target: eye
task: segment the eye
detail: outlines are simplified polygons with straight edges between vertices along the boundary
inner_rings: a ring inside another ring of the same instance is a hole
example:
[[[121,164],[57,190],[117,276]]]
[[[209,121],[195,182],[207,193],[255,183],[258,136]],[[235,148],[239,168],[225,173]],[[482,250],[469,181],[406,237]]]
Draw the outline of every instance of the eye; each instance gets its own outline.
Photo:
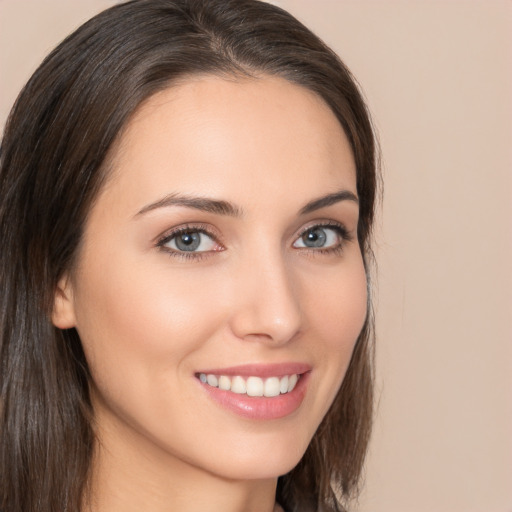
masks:
[[[343,226],[339,225],[316,225],[305,230],[298,239],[294,242],[293,247],[297,248],[318,249],[323,249],[325,250],[341,248],[342,241],[349,238],[347,232]]]
[[[183,228],[168,235],[157,243],[159,247],[169,250],[169,252],[188,253],[199,253],[220,250],[220,246],[213,237],[201,229],[195,228]]]

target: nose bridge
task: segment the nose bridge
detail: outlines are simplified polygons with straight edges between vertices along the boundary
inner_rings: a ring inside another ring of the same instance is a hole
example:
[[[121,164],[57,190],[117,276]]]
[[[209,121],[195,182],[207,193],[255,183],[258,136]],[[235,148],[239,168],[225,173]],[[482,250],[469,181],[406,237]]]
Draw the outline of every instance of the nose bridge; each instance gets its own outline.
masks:
[[[244,258],[240,263],[237,273],[237,285],[234,299],[235,303],[232,316],[232,329],[239,338],[257,339],[275,344],[283,344],[292,339],[300,329],[302,320],[298,287],[294,273],[281,249],[277,247],[260,247],[258,251],[253,251],[250,257]]]

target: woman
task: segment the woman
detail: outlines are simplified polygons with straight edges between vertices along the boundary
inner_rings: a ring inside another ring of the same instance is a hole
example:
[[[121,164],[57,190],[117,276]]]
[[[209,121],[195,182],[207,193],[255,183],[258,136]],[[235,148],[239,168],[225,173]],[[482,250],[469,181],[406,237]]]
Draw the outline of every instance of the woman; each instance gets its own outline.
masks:
[[[1,310],[1,511],[197,511],[343,510],[359,479],[370,430],[372,393],[371,319],[367,283],[376,181],[374,138],[365,105],[348,70],[318,38],[280,8],[252,0],[137,0],[110,8],[81,27],[50,54],[24,88],[11,113],[2,142],[0,228],[4,249],[1,255],[2,306]]]

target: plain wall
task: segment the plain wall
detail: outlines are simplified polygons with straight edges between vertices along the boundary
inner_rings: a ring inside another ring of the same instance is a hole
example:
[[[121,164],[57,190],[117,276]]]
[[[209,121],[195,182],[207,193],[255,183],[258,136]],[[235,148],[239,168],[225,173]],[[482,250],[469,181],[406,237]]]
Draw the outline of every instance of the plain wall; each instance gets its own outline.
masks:
[[[359,504],[359,512],[512,512],[512,30],[512,2],[495,0],[356,0],[284,0],[277,3],[294,13],[335,49],[360,81],[374,116],[382,145],[385,192],[377,238],[379,269],[377,285],[377,378],[379,399],[373,440],[367,466],[366,486]],[[0,123],[1,127],[20,87],[48,51],[68,33],[95,12],[116,2],[105,0],[0,0]]]

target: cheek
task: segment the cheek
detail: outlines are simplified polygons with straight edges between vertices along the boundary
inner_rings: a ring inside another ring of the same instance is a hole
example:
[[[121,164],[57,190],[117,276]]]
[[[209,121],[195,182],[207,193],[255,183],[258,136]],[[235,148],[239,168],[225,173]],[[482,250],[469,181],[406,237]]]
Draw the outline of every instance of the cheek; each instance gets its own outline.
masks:
[[[218,313],[212,306],[214,302],[213,292],[209,286],[198,287],[197,280],[186,279],[175,273],[171,275],[163,263],[142,266],[136,262],[122,262],[117,260],[115,265],[97,267],[92,263],[84,271],[75,301],[77,328],[95,381],[114,381],[115,373],[129,376],[131,380],[148,377],[157,368],[168,371],[171,367],[173,374],[181,370],[180,363],[189,354],[197,349],[217,326]]]
[[[325,399],[317,403],[319,421],[325,415],[336,395],[342,382],[351,359],[354,347],[365,321],[367,310],[367,281],[363,264],[356,261],[352,265],[340,268],[340,272],[331,279],[327,280],[322,288],[324,293],[315,293],[311,295],[310,317],[314,327],[316,343],[308,349],[313,350],[321,370],[318,381],[318,396]]]
[[[311,299],[311,307],[315,318],[316,328],[329,347],[329,351],[345,353],[351,352],[364,323],[367,312],[367,282],[364,267],[361,262],[342,269],[336,277],[327,280],[324,284],[322,293],[315,293]]]

